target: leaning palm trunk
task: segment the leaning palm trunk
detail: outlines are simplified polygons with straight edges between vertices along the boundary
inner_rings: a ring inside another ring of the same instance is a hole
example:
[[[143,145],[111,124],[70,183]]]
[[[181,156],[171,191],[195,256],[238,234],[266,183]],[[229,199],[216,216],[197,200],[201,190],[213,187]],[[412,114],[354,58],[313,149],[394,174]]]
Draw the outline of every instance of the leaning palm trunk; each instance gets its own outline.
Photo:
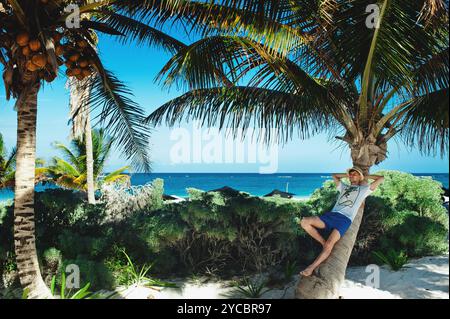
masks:
[[[89,98],[91,91],[91,83],[92,79],[89,77],[80,82],[73,80],[69,82],[71,93],[71,101],[70,105],[71,109],[71,115],[73,118],[72,134],[72,139],[81,138],[85,139],[86,151],[86,163],[87,195],[89,204],[96,204],[95,195],[94,170],[93,148],[92,141],[92,136],[90,115]]]
[[[34,213],[35,173],[36,135],[37,101],[37,97],[40,85],[38,83],[24,88],[16,103],[18,124],[17,131],[17,152],[15,182],[14,221],[14,238],[16,258],[20,281],[23,289],[28,291],[29,298],[50,298],[51,295],[49,290],[42,279],[37,256],[35,240],[35,217]]]
[[[363,215],[364,207],[364,202],[358,212],[351,226],[344,236],[337,243],[328,259],[321,265],[316,270],[310,277],[302,277],[300,280],[296,290],[296,297],[300,299],[337,299],[339,296],[340,288],[344,281],[347,266],[355,243]],[[363,170],[365,176],[369,175],[369,171],[371,166],[378,162],[379,159],[385,159],[386,151],[383,144],[378,146],[373,143],[361,143],[353,142],[351,146],[353,165],[358,166]]]

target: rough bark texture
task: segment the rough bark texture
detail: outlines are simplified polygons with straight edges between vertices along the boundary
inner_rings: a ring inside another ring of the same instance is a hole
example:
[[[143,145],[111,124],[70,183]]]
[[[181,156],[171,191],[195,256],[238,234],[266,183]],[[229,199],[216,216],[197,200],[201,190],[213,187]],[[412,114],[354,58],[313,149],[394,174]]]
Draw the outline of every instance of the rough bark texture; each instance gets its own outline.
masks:
[[[87,117],[86,121],[85,134],[86,154],[86,158],[87,180],[87,184],[88,204],[96,204],[95,195],[94,172],[93,144],[92,143],[92,132],[90,120],[90,111],[88,108],[86,116]]]
[[[14,239],[16,258],[20,281],[23,289],[28,291],[29,298],[51,298],[50,291],[42,279],[37,256],[35,240],[35,224],[34,205],[36,134],[37,102],[37,95],[40,87],[38,83],[28,86],[23,90],[16,103],[18,124],[17,129],[17,153],[15,181],[14,222]]]
[[[359,229],[363,215],[364,207],[364,202],[358,212],[351,226],[344,236],[337,243],[328,259],[316,269],[312,276],[308,277],[302,277],[296,289],[296,298],[303,299],[338,299],[340,288],[345,279],[345,275],[348,262],[350,258]],[[354,143],[350,146],[353,164],[360,167],[366,176],[369,174],[370,167],[379,162],[379,159],[383,158],[386,154],[385,150],[375,145],[370,141],[368,144],[364,143]]]
[[[69,80],[69,84],[71,93],[70,105],[71,111],[71,117],[73,118],[72,133],[72,138],[81,138],[85,140],[86,150],[86,165],[87,173],[86,177],[87,187],[87,195],[89,204],[95,204],[95,189],[94,166],[91,124],[90,115],[89,96],[90,98],[92,79],[89,77],[82,81],[74,79]]]

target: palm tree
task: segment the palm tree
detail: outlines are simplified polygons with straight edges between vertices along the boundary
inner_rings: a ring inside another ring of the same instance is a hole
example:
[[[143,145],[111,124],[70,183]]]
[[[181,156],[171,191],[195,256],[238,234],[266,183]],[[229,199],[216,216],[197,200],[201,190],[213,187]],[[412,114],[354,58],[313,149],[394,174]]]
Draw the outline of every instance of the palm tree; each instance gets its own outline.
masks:
[[[0,133],[0,190],[6,188],[14,189],[15,185],[15,173],[16,157],[17,153],[15,147],[10,151],[9,156],[6,148],[4,144],[3,136]],[[47,169],[45,167],[45,159],[37,158],[35,162],[35,183],[36,185],[46,180]]]
[[[99,110],[98,121],[106,127],[118,146],[122,149],[135,168],[148,171],[150,167],[148,152],[149,129],[142,124],[143,112],[139,106],[131,100],[129,89],[103,66],[102,62],[95,49],[94,32],[110,35],[119,39],[124,43],[135,39],[138,43],[152,45],[157,44],[172,51],[179,49],[180,43],[162,32],[139,21],[140,17],[135,17],[136,10],[147,11],[158,7],[143,1],[128,0],[118,1],[98,1],[92,4],[82,0],[71,1],[61,0],[0,0],[0,62],[4,67],[3,77],[7,99],[16,98],[17,122],[17,149],[14,218],[14,232],[16,259],[22,288],[28,290],[30,298],[41,297],[51,298],[51,294],[41,278],[35,244],[34,202],[37,98],[38,93],[44,82],[52,82],[60,74],[60,70],[65,64],[67,77],[81,81],[92,75],[91,94],[80,104],[89,103],[91,110]],[[71,20],[72,14],[65,11],[67,4],[78,4],[81,20],[78,25]]]
[[[58,157],[53,157],[53,163],[46,169],[51,180],[60,187],[87,192],[88,187],[87,183],[86,142],[85,138],[72,139],[71,149],[60,143],[55,143],[55,147],[63,153],[65,159]],[[105,176],[102,176],[105,164],[110,154],[113,143],[113,140],[107,137],[104,130],[94,130],[91,135],[92,137],[91,145],[93,146],[93,163],[94,185],[94,191],[100,188],[101,184],[118,183],[129,183],[130,179],[129,175],[122,174],[131,167],[123,167]]]
[[[229,128],[236,134],[252,127],[260,129],[260,139],[284,142],[296,135],[304,139],[321,132],[327,132],[349,150],[354,165],[360,167],[367,175],[373,166],[383,162],[387,157],[388,142],[395,138],[412,147],[417,146],[424,154],[448,154],[449,131],[448,0],[377,0],[362,0],[214,0],[200,6],[180,0],[177,5],[184,8],[172,18],[189,22],[192,16],[197,16],[195,29],[204,37],[175,54],[157,77],[166,87],[177,83],[188,88],[189,92],[163,105],[149,116],[148,122],[157,125],[164,121],[170,126],[184,119],[196,119],[208,126],[218,125],[221,129]],[[363,205],[350,229],[337,245],[332,254],[313,276],[301,279],[297,288],[297,298],[337,298],[363,214]]]
[[[86,78],[82,83],[73,80],[69,81],[70,91],[70,114],[72,115],[73,121],[71,133],[71,137],[74,139],[84,139],[86,150],[86,189],[88,201],[89,204],[95,204],[94,167],[93,149],[92,140],[92,130],[90,114],[91,111],[87,102],[82,105],[78,104],[90,95],[90,78]]]
[[[0,134],[0,190],[6,188],[11,188],[14,184],[15,165],[16,157],[16,150],[12,149],[8,154],[3,138],[2,134]]]

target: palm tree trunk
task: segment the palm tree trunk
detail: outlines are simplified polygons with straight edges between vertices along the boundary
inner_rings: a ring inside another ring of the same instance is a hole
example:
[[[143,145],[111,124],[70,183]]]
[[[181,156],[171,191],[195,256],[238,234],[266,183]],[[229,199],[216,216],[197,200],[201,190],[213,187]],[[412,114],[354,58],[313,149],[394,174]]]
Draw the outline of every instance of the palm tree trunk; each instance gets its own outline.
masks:
[[[95,195],[94,172],[94,165],[92,137],[92,132],[90,118],[90,111],[91,110],[87,109],[86,114],[85,140],[86,148],[86,153],[87,185],[88,203],[94,205],[96,204]]]
[[[20,281],[24,290],[27,289],[29,298],[51,298],[51,293],[42,278],[39,266],[37,255],[35,239],[35,216],[34,211],[35,177],[36,136],[37,100],[38,92],[41,84],[37,83],[27,87],[23,90],[16,103],[18,124],[17,125],[17,152],[15,182],[14,221],[14,238],[16,258]]]
[[[86,178],[87,186],[87,195],[89,204],[96,204],[95,195],[94,161],[93,156],[92,133],[90,114],[89,98],[91,93],[91,88],[92,80],[90,77],[80,82],[80,81],[73,79],[69,80],[69,84],[71,93],[71,102],[70,100],[71,115],[74,119],[72,127],[72,138],[77,138],[81,137],[85,140],[86,150],[86,164],[87,174]]]
[[[323,264],[318,267],[312,276],[301,278],[296,289],[296,298],[301,299],[337,299],[339,296],[340,288],[345,279],[346,268],[352,252],[362,219],[365,204],[363,203],[358,212],[351,226],[344,236],[338,241],[329,257]],[[374,165],[377,159],[384,154],[372,154],[379,149],[372,147],[372,143],[360,145],[355,143],[350,146],[352,155],[353,165],[360,167],[363,171],[365,176],[369,175],[370,167]]]

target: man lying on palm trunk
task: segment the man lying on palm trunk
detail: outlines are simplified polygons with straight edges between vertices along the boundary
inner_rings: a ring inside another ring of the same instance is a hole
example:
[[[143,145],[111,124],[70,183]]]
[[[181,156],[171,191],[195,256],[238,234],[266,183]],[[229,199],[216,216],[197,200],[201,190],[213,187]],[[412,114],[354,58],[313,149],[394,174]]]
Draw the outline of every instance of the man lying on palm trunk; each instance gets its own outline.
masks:
[[[367,176],[367,180],[371,179],[375,181],[369,185],[364,177],[362,170],[356,167],[347,170],[347,174],[333,174],[333,179],[340,193],[337,201],[333,209],[329,212],[327,212],[319,217],[307,217],[302,219],[300,223],[302,228],[322,245],[323,249],[321,253],[313,263],[299,274],[305,276],[310,276],[317,267],[329,257],[335,245],[350,227],[360,207],[364,201],[384,180],[383,176],[372,175]],[[324,229],[332,231],[327,240],[322,237],[317,229]],[[340,180],[346,177],[350,180],[350,186],[344,183]]]

